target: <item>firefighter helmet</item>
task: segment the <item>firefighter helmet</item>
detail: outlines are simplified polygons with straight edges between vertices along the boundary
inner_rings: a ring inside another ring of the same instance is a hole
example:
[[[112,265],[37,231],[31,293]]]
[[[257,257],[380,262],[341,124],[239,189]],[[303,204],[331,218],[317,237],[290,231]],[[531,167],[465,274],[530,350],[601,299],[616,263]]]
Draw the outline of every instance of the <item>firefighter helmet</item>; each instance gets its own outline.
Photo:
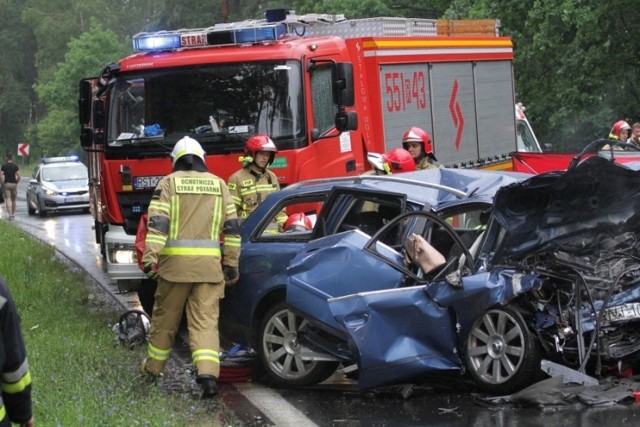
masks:
[[[405,148],[395,148],[382,155],[382,160],[385,173],[389,174],[403,172],[416,171],[416,166],[415,161],[410,153]]]
[[[367,153],[367,160],[376,171],[385,172],[382,158],[382,154],[378,153]]]
[[[268,163],[269,165],[273,163],[277,149],[276,145],[269,136],[262,134],[256,134],[247,140],[244,150],[244,157],[242,160],[247,163],[252,163],[256,155],[256,153],[261,151],[270,152],[270,158]]]
[[[624,120],[620,120],[616,122],[615,122],[613,126],[610,131],[609,138],[612,139],[620,140],[620,135],[621,131],[626,130],[630,131],[631,130],[631,126]]]
[[[199,142],[192,138],[187,136],[185,136],[176,143],[171,153],[174,167],[178,159],[185,155],[189,154],[194,155],[198,157],[204,162],[205,152],[199,143]]]
[[[433,152],[431,141],[429,134],[420,128],[416,127],[412,127],[404,133],[402,140],[402,144],[404,149],[408,149],[408,142],[420,142],[422,146],[422,150],[425,155],[434,153]]]
[[[312,229],[313,225],[311,221],[308,216],[303,213],[296,213],[289,216],[283,227],[283,231],[307,231]]]

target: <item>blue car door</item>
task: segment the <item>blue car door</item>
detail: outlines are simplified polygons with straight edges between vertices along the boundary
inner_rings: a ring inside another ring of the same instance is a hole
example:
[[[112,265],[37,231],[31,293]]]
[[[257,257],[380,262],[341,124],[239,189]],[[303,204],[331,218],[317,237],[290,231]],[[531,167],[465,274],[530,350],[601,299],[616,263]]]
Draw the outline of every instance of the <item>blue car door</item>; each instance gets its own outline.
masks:
[[[457,342],[454,313],[445,307],[435,304],[426,291],[426,286],[414,286],[403,288],[361,293],[328,300],[329,307],[337,322],[342,326],[349,336],[349,344],[357,349],[359,372],[358,386],[363,389],[393,383],[411,380],[430,372],[448,370],[461,370],[462,362],[457,351]]]

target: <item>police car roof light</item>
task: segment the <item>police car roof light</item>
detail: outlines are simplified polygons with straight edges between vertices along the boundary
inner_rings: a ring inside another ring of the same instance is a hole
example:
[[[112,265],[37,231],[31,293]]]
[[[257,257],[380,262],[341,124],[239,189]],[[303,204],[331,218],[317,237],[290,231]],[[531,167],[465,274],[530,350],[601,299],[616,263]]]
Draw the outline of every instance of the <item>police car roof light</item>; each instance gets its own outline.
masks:
[[[78,162],[80,157],[76,156],[64,156],[62,157],[55,157],[41,158],[41,163],[44,164],[56,163],[67,162]]]

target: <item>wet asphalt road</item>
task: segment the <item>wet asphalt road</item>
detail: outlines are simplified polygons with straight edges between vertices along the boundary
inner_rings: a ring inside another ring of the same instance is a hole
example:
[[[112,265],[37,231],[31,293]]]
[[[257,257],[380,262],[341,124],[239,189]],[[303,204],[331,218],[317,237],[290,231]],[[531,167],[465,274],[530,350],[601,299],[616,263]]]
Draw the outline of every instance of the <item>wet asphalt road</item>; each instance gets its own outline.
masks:
[[[279,390],[257,383],[222,384],[220,398],[244,426],[338,426],[342,427],[369,426],[544,426],[609,426],[640,425],[640,404],[631,400],[609,407],[595,408],[577,404],[544,409],[488,404],[464,386],[446,378],[405,389],[397,387],[371,392],[360,392],[354,382],[337,376],[318,386],[299,389]],[[55,247],[68,258],[75,262],[112,295],[125,308],[138,308],[139,304],[136,294],[118,294],[116,286],[108,280],[103,268],[102,259],[94,242],[93,220],[90,215],[77,213],[50,216],[43,218],[27,215],[25,195],[26,180],[21,180],[15,224],[42,241]],[[229,425],[223,420],[213,420],[213,425]],[[4,218],[5,206],[0,204],[0,212]]]

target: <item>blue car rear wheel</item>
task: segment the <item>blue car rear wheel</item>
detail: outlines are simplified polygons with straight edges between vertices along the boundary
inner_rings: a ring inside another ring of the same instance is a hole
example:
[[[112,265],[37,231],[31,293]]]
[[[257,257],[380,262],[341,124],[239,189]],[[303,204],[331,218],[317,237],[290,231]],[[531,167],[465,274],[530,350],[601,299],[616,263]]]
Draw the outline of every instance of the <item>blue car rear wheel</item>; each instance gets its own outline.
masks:
[[[284,386],[302,386],[320,383],[331,376],[338,366],[338,362],[332,361],[322,361],[330,359],[329,355],[316,352],[298,342],[298,334],[306,328],[308,324],[307,320],[289,310],[284,302],[279,302],[268,310],[261,324],[260,335],[260,345],[259,352],[263,366],[271,381],[277,385]]]

